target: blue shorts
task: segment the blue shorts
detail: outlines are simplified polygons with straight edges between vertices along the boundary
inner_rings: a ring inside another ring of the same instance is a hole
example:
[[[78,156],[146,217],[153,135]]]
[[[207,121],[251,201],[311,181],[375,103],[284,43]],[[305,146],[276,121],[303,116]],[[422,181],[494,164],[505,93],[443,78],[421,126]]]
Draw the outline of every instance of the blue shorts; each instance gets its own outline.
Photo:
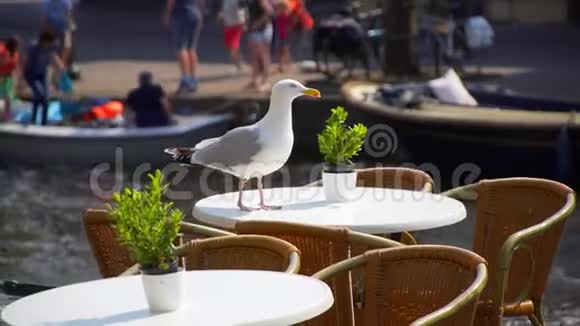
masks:
[[[268,25],[262,30],[249,32],[248,35],[248,40],[252,42],[256,42],[268,44],[271,43],[273,35],[273,30],[272,25]]]
[[[185,50],[187,49],[192,50],[196,49],[200,33],[201,27],[201,15],[196,15],[196,17],[192,17],[183,15],[174,15],[172,21],[173,36],[176,48],[179,50]]]

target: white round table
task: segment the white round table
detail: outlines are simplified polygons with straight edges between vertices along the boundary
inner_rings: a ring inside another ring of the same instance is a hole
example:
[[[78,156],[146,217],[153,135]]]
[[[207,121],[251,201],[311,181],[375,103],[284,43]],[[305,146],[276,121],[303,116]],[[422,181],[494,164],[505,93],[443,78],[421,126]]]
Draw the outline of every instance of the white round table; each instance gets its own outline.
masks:
[[[282,210],[260,210],[248,212],[240,210],[237,206],[237,192],[216,195],[205,198],[196,203],[192,213],[195,218],[205,223],[222,228],[233,229],[237,221],[252,220],[263,220],[284,221],[325,226],[346,227],[355,231],[373,234],[423,230],[454,224],[466,218],[466,208],[460,201],[440,195],[425,192],[380,188],[357,188],[352,201],[341,203],[330,203],[325,200],[324,192],[321,187],[295,187],[293,188],[273,188],[264,190],[265,200],[268,205],[282,205]],[[244,204],[257,207],[259,198],[257,190],[244,191]]]
[[[100,280],[60,287],[23,298],[7,306],[2,313],[2,320],[11,325],[121,325],[220,325],[290,325],[310,319],[324,312],[332,306],[333,298],[331,290],[324,282],[304,276],[276,272],[258,271],[221,270],[219,271],[194,271],[186,272],[186,281],[185,302],[182,308],[174,312],[157,314],[151,313],[148,309],[140,276],[121,277]]]

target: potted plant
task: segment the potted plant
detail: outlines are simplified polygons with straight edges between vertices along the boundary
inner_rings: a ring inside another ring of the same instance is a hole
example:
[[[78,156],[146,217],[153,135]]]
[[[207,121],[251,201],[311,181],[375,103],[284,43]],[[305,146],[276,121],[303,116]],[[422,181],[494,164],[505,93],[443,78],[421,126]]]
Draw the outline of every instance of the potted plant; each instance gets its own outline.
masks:
[[[141,276],[145,294],[150,310],[154,312],[164,312],[176,310],[180,306],[182,293],[183,273],[179,266],[174,244],[179,235],[180,224],[183,218],[183,214],[180,210],[172,208],[173,202],[163,202],[162,197],[168,186],[164,182],[162,173],[157,169],[154,174],[148,174],[151,183],[142,191],[126,188],[112,197],[117,207],[109,206],[109,212],[115,222],[115,228],[120,242],[128,248],[136,261],[140,266]]]
[[[326,199],[333,202],[342,201],[346,201],[350,198],[352,198],[352,194],[356,187],[356,173],[352,159],[357,156],[361,149],[368,129],[362,124],[358,123],[350,127],[345,124],[348,117],[348,113],[343,107],[339,106],[331,110],[331,116],[326,120],[324,129],[318,136],[319,149],[324,161],[322,175],[322,181]]]

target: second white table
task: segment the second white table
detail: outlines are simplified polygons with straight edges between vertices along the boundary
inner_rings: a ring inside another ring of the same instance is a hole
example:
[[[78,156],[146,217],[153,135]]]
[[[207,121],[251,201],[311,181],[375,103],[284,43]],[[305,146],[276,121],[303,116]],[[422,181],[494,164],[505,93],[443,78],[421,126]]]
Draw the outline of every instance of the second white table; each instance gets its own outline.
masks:
[[[173,312],[156,314],[149,312],[144,294],[140,276],[118,277],[64,286],[25,297],[7,306],[2,312],[1,318],[10,325],[50,325],[54,326],[89,325],[207,325],[217,326],[248,325],[289,325],[301,322],[317,316],[331,307],[333,303],[332,292],[326,283],[310,277],[276,272],[231,270],[215,271],[185,271],[186,284],[183,307]]]
[[[330,203],[326,201],[322,187],[269,188],[264,190],[266,202],[272,205],[282,205],[282,209],[268,211],[262,210],[249,212],[241,211],[237,206],[237,192],[216,195],[205,198],[196,203],[192,214],[197,220],[219,227],[233,229],[237,221],[252,220],[265,220],[284,221],[325,226],[346,227],[352,230],[374,234],[424,230],[457,223],[466,217],[466,208],[460,201],[439,195],[423,192],[381,188],[357,188],[357,193],[353,201],[342,203]],[[258,206],[258,191],[244,191],[244,203]]]

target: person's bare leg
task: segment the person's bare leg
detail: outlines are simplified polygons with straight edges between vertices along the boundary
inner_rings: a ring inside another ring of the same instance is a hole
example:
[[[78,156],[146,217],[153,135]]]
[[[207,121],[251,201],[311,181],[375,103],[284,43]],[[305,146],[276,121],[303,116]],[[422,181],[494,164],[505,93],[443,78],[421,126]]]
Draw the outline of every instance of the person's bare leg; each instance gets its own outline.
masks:
[[[250,86],[256,88],[258,85],[258,79],[260,72],[260,52],[259,43],[250,40],[249,45],[250,53],[251,75],[251,79]]]
[[[71,65],[70,58],[71,60],[72,49],[70,48],[64,48],[61,53],[61,59],[66,69],[68,69]]]
[[[290,69],[292,64],[292,58],[289,45],[284,48],[284,54],[285,64],[287,69]]]
[[[241,70],[242,68],[242,60],[240,51],[241,50],[232,48],[231,50],[230,48],[230,57],[233,64],[234,62],[234,64],[238,70]]]
[[[243,211],[250,211],[257,210],[257,208],[254,208],[246,206],[243,203],[243,194],[244,186],[247,181],[247,179],[240,178],[239,181],[239,189],[238,202],[237,204],[239,208]]]
[[[188,58],[190,63],[188,73],[189,76],[196,77],[197,68],[199,63],[199,60],[196,49],[191,49],[189,50],[188,51]]]
[[[189,71],[191,71],[191,65],[188,50],[184,49],[180,49],[182,50],[179,50],[177,56],[179,64],[182,77],[184,77],[188,75]]]
[[[276,53],[278,61],[278,65],[277,72],[282,73],[284,72],[283,59],[283,53],[282,48],[278,48],[280,49],[277,49]]]
[[[7,121],[10,119],[11,115],[11,100],[9,96],[7,96],[3,98],[4,104],[4,115],[2,120]]]
[[[280,47],[279,71],[282,73],[286,72],[289,70],[291,61],[289,49],[289,48],[285,46],[281,48]]]
[[[267,84],[269,77],[271,64],[270,49],[270,44],[268,43],[260,43],[260,54],[262,70],[262,78],[261,85],[263,85]]]
[[[262,177],[258,177],[257,182],[258,189],[260,200],[260,208],[266,210],[279,210],[283,207],[281,206],[275,206],[267,205],[265,204],[263,190]]]

